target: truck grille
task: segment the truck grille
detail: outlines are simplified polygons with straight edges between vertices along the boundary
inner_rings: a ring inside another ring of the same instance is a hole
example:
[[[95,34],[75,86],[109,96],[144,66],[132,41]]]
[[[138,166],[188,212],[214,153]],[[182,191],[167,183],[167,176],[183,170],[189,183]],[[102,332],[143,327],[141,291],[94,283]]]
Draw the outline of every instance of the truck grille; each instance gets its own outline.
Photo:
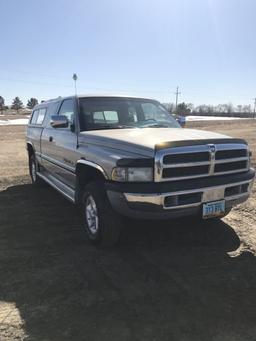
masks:
[[[156,152],[155,167],[155,181],[166,181],[186,179],[237,173],[249,170],[249,156],[248,145],[241,143],[226,143],[224,144],[210,144],[181,147],[176,147],[160,150]]]

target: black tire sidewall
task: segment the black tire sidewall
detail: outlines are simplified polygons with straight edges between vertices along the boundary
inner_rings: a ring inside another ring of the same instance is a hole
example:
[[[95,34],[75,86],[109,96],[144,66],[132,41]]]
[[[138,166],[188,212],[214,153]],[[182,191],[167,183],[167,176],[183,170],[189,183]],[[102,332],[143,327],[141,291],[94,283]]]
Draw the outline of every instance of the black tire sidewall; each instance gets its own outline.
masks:
[[[34,154],[29,157],[29,171],[32,183],[32,184],[36,185],[40,185],[44,182],[38,177],[37,173],[34,180],[33,178],[32,173],[32,163],[36,164],[35,165],[36,170],[38,173],[38,169],[39,167],[35,156]]]
[[[35,184],[37,179],[37,175],[35,180],[33,177],[32,174],[32,165],[34,162],[36,168],[36,163],[35,156],[33,155],[31,155],[29,159],[29,170],[32,183]]]

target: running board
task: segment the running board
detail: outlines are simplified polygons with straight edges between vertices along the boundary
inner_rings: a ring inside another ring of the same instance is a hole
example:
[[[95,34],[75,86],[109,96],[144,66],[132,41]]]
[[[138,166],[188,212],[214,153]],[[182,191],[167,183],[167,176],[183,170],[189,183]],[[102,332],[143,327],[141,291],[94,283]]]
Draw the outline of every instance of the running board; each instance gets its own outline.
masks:
[[[51,175],[47,173],[47,177],[41,173],[37,171],[37,175],[43,180],[59,192],[63,195],[69,200],[73,203],[75,203],[75,191]]]

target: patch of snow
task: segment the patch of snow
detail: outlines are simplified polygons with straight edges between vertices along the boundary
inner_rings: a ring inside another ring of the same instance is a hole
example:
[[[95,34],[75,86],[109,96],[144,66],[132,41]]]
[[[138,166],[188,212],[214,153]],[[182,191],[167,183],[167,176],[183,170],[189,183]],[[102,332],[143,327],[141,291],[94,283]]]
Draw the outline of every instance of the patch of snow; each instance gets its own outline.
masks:
[[[23,119],[19,119],[5,120],[0,120],[0,126],[3,125],[27,125],[29,120],[28,118],[21,118]]]
[[[220,120],[218,121],[225,120],[234,120],[246,119],[248,118],[232,117],[212,116],[197,116],[190,115],[186,116],[186,121],[211,121]]]

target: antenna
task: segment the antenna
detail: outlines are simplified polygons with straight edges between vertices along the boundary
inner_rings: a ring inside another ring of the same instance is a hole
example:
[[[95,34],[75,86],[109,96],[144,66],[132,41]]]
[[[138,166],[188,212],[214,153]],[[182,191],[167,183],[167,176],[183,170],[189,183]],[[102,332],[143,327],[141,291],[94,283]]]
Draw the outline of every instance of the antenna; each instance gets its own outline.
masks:
[[[77,74],[75,73],[73,73],[73,77],[72,77],[74,81],[75,91],[75,95],[77,95],[77,89],[76,82],[78,78]]]

